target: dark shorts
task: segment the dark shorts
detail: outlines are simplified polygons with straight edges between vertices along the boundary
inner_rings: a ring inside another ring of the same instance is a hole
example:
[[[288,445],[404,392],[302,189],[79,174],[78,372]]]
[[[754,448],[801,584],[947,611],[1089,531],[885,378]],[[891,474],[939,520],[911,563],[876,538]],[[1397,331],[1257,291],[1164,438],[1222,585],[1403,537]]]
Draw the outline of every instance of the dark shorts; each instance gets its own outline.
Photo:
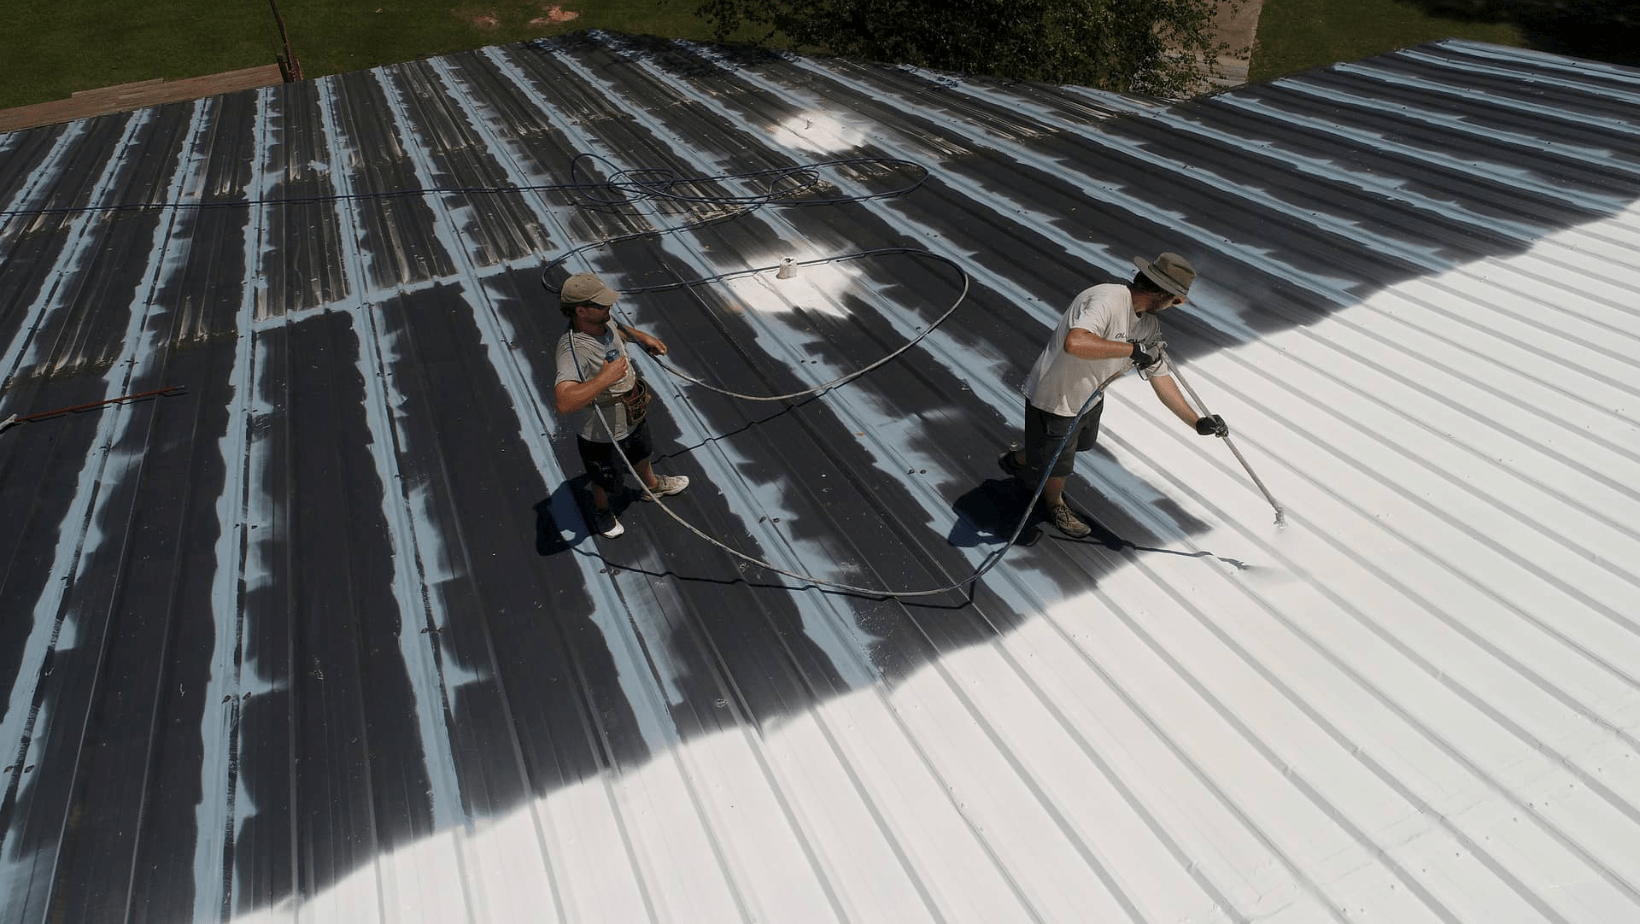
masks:
[[[1076,431],[1070,438],[1050,473],[1054,477],[1067,477],[1072,473],[1074,465],[1074,453],[1092,449],[1096,443],[1104,401],[1100,399],[1078,423],[1074,417],[1055,415],[1037,408],[1027,400],[1025,427],[1025,452],[1028,471],[1033,474],[1040,473],[1045,462],[1054,452],[1070,430],[1073,423],[1077,423]]]
[[[614,492],[620,488],[627,467],[615,453],[616,443],[593,441],[578,436],[579,454],[592,481],[607,492]],[[652,451],[648,421],[644,420],[619,443],[620,449],[634,466],[650,457]]]

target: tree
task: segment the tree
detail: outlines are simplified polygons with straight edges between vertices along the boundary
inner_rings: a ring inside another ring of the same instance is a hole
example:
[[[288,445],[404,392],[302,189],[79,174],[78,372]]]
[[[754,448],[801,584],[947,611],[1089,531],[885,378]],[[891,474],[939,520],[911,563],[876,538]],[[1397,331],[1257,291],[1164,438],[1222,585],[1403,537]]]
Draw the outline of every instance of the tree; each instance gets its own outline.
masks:
[[[817,49],[844,56],[1025,80],[1086,85],[1121,92],[1176,97],[1199,91],[1209,76],[1217,73],[1216,57],[1227,49],[1213,34],[1215,0],[705,0],[697,11],[711,23],[720,42],[747,26],[765,30],[763,42],[780,34],[798,47]]]

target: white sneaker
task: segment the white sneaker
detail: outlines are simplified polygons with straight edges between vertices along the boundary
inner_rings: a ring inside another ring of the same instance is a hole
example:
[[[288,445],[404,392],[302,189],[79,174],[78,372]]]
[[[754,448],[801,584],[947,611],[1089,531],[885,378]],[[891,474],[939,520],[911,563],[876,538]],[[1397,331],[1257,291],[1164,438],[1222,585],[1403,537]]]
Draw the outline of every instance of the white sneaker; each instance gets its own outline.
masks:
[[[688,476],[657,476],[655,485],[642,492],[641,496],[643,500],[653,502],[660,497],[678,494],[687,488],[690,482]]]
[[[612,539],[623,535],[625,531],[624,527],[616,517],[611,509],[595,509],[593,529],[603,537]]]

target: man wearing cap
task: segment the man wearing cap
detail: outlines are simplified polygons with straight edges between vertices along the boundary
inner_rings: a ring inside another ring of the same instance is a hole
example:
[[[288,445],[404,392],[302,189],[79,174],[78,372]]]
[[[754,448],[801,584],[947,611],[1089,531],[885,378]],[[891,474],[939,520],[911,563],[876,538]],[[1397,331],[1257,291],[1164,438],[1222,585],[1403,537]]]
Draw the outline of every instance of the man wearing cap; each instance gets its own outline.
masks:
[[[570,325],[558,342],[556,356],[555,404],[559,415],[583,414],[578,437],[579,453],[590,479],[594,506],[594,530],[609,539],[625,533],[611,506],[611,495],[620,489],[625,466],[615,452],[617,444],[645,485],[644,501],[681,493],[690,483],[686,475],[658,476],[651,470],[649,428],[646,414],[648,388],[628,363],[626,343],[635,343],[653,356],[667,354],[667,346],[658,338],[612,321],[611,308],[619,295],[592,273],[570,276],[560,290],[560,306]]]
[[[1171,376],[1171,367],[1161,348],[1161,329],[1155,313],[1185,302],[1197,272],[1188,261],[1175,253],[1162,253],[1155,261],[1133,258],[1138,271],[1128,284],[1099,284],[1080,293],[1070,305],[1025,382],[1025,444],[1023,449],[1004,452],[999,461],[1005,472],[1034,484],[1062,439],[1066,448],[1054,465],[1041,496],[1055,527],[1068,536],[1079,539],[1091,534],[1091,527],[1064,503],[1063,488],[1074,467],[1074,453],[1094,447],[1104,402],[1102,395],[1079,421],[1075,417],[1099,385],[1132,365],[1149,381],[1159,400],[1186,425],[1205,436],[1228,436],[1228,428],[1220,416],[1198,417]]]

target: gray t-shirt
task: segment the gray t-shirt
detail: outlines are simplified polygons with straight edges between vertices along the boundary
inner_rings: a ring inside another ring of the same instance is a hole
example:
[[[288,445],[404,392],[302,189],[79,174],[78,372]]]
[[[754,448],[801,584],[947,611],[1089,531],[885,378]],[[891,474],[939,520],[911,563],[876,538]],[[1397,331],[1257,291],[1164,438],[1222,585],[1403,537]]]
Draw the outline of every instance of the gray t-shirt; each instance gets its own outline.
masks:
[[[615,348],[623,358],[627,356],[626,345],[612,321],[607,323],[604,336],[593,336],[567,330],[557,343],[555,384],[566,382],[583,382],[596,377],[603,369],[608,351]],[[582,438],[596,442],[611,442],[611,436],[593,408],[601,408],[616,441],[623,439],[630,433],[624,406],[617,397],[632,389],[636,383],[636,372],[629,359],[628,373],[616,385],[603,391],[591,405],[579,412],[578,432]]]
[[[1072,355],[1063,349],[1066,338],[1073,327],[1085,329],[1102,338],[1119,341],[1137,340],[1153,346],[1160,337],[1161,327],[1152,312],[1139,317],[1134,313],[1131,294],[1125,284],[1100,284],[1085,290],[1076,297],[1061,319],[1047,345],[1030,372],[1023,389],[1031,404],[1041,410],[1064,417],[1075,416],[1100,382],[1131,365],[1129,358],[1087,360]],[[1150,368],[1148,375],[1170,375],[1172,370],[1165,357]]]

